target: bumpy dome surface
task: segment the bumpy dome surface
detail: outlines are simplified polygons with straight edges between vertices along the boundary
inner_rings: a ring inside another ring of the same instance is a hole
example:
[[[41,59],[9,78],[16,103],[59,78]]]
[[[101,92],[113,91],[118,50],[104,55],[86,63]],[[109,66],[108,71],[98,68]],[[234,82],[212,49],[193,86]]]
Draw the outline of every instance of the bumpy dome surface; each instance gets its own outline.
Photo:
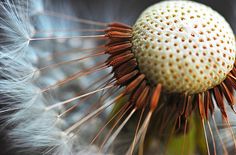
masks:
[[[233,67],[235,59],[235,38],[232,30],[224,18],[215,11],[204,5],[195,2],[187,1],[167,1],[165,2],[158,3],[150,7],[143,12],[133,27],[133,51],[137,59],[141,72],[145,74],[152,84],[161,83],[166,91],[172,92],[187,93],[191,94],[205,91],[221,83],[226,77]]]

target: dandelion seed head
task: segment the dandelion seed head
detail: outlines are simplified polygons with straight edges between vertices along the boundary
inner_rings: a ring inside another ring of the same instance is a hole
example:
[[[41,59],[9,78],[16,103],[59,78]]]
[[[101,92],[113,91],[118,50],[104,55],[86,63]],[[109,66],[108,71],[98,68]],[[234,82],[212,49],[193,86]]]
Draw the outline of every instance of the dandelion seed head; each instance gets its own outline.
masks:
[[[145,10],[139,18],[133,28],[133,50],[135,54],[141,70],[153,84],[162,83],[166,91],[173,92],[186,92],[192,94],[205,91],[221,83],[232,69],[235,61],[235,38],[232,30],[224,18],[215,11],[208,7],[195,2],[181,1],[166,1],[154,5]]]
[[[0,28],[3,32],[4,39],[0,42],[0,67],[0,96],[3,108],[0,109],[1,118],[6,120],[2,126],[10,126],[7,135],[15,147],[25,154],[83,155],[112,154],[135,154],[137,149],[141,155],[146,142],[145,137],[152,135],[148,130],[155,126],[158,133],[154,139],[161,140],[161,145],[166,143],[166,138],[174,131],[179,133],[185,125],[184,134],[186,134],[191,114],[198,106],[203,125],[210,117],[208,113],[213,114],[214,106],[218,106],[220,112],[227,121],[226,112],[223,101],[223,96],[233,108],[233,89],[236,89],[235,79],[235,68],[232,69],[235,56],[235,39],[227,22],[217,13],[205,6],[194,2],[180,1],[162,2],[148,8],[140,17],[134,27],[115,21],[105,23],[98,21],[93,21],[77,17],[67,1],[62,5],[41,0],[36,2],[19,0],[6,0],[6,3],[0,3],[0,7],[6,11],[0,15]],[[181,93],[166,93],[162,91],[162,86],[168,91]],[[188,94],[183,92],[194,93],[201,92],[197,94]],[[211,89],[203,93],[200,91]]]

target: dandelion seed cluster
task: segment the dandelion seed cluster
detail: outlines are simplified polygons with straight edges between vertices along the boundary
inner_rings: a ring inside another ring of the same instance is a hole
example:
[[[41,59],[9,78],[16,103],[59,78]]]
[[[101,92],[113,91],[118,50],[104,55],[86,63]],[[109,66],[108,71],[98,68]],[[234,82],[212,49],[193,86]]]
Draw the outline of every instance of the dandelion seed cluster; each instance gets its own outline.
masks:
[[[228,105],[235,112],[234,93],[236,89],[235,40],[232,30],[223,17],[211,9],[198,3],[187,1],[176,1],[162,2],[149,7],[140,17],[134,27],[115,21],[106,23],[75,17],[71,7],[67,8],[68,2],[63,5],[63,9],[57,8],[55,3],[50,7],[42,0],[35,1],[27,0],[4,0],[0,5],[0,25],[2,40],[0,38],[0,101],[2,102],[0,110],[0,120],[4,122],[1,127],[9,127],[6,134],[12,143],[12,147],[16,147],[23,154],[83,155],[106,154],[148,154],[149,145],[156,141],[165,148],[173,134],[187,133],[190,127],[192,113],[199,114],[205,135],[208,153],[213,149],[215,155],[218,150],[217,146],[222,146],[225,155],[227,152],[225,144],[228,139],[227,147],[236,146],[236,142],[233,131],[228,135],[233,136],[222,140],[214,115],[218,110],[226,128],[232,130],[228,113]],[[211,135],[213,148],[208,147],[208,139]],[[157,154],[167,151],[162,149],[155,150]],[[217,136],[213,135],[211,128],[216,130]],[[149,132],[154,126],[156,133]],[[164,93],[162,87],[171,93]],[[209,131],[205,129],[205,123],[208,127]]]
[[[223,17],[209,7],[198,3],[185,1],[169,1],[156,4],[150,7],[143,12],[137,21],[133,28],[133,50],[135,54],[141,70],[153,84],[162,83],[166,91],[173,92],[187,93],[192,94],[205,91],[221,83],[225,79],[227,74],[232,70],[235,59],[235,37],[229,25]]]

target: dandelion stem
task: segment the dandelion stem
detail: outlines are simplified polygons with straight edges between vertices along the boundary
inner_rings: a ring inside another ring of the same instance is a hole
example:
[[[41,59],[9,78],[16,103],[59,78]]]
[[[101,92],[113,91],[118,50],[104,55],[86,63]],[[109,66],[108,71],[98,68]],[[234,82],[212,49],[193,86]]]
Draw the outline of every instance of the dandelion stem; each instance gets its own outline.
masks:
[[[93,54],[85,56],[81,58],[73,59],[74,60],[65,61],[54,64],[47,66],[41,68],[35,71],[36,72],[43,71],[50,68],[54,68],[58,67],[62,65],[69,64],[73,64],[79,61],[94,57],[99,56],[105,54],[105,52],[103,51],[101,52],[100,52]]]
[[[116,127],[123,117],[131,107],[131,105],[126,109],[125,110],[125,111],[121,113],[118,117],[117,121],[115,123],[111,128],[103,141],[103,142],[100,147],[100,150],[103,148],[111,134],[115,127]],[[128,103],[125,104],[129,105],[129,101]]]
[[[76,73],[72,75],[71,75],[65,79],[58,82],[42,90],[41,93],[48,91],[49,91],[49,90],[62,85],[71,81],[82,76],[83,76],[93,73],[97,71],[100,71],[104,69],[109,68],[105,65],[104,64],[103,62],[102,65],[99,65],[91,68],[85,71],[81,71]]]
[[[67,100],[62,102],[60,102],[46,108],[47,111],[60,106],[67,104],[73,101],[77,100],[81,98],[84,98],[85,97],[101,91],[107,89],[114,87],[114,85],[109,85],[109,86],[95,90],[85,94],[81,95],[78,96]]]
[[[63,36],[59,37],[61,36],[46,37],[32,38],[29,39],[29,41],[45,41],[50,40],[65,39],[73,39],[77,38],[86,39],[106,39],[106,36],[104,35],[92,35],[90,36]]]
[[[131,111],[131,112],[127,117],[118,128],[107,141],[105,145],[104,146],[104,152],[107,152],[110,146],[115,139],[126,124],[128,121],[132,116],[135,112],[136,110],[136,108]]]
[[[132,143],[129,149],[126,154],[131,155],[133,154],[135,148],[137,136],[139,135],[137,135],[139,130],[139,129],[143,115],[145,108],[143,107],[140,117],[138,121],[138,123],[136,129],[134,138]]]
[[[215,141],[211,127],[209,121],[207,121],[207,123],[211,137],[212,139],[214,151],[214,155],[218,154],[216,152],[216,146]]]
[[[58,57],[70,54],[76,54],[81,52],[85,53],[86,52],[97,52],[100,48],[100,51],[106,47],[103,45],[99,46],[98,46],[91,48],[75,48],[68,51],[63,51],[57,52],[54,54],[50,56],[44,57],[45,59],[49,61],[53,59],[54,57]]]
[[[227,123],[227,127],[228,127],[232,136],[234,144],[234,148],[236,151],[236,140],[235,139],[234,132],[228,119],[225,119],[226,123]]]
[[[84,123],[90,119],[94,116],[101,111],[105,109],[111,105],[116,101],[122,97],[124,95],[122,94],[121,94],[114,99],[109,102],[106,103],[99,108],[93,112],[87,115],[87,116],[80,120],[76,123],[64,131],[67,135],[68,134],[72,132],[77,128],[79,127]]]
[[[72,29],[54,29],[48,30],[50,29],[46,30],[41,30],[35,31],[34,35],[35,34],[49,34],[47,35],[53,34],[57,32],[103,32],[106,30],[104,29],[84,29],[72,28],[74,29],[70,28]]]
[[[207,151],[208,155],[210,155],[210,153],[208,141],[206,130],[204,120],[205,119],[201,118],[202,125],[203,127],[204,133],[205,137],[204,135],[205,139],[207,148]]]
[[[114,114],[111,119],[108,120],[104,126],[103,124],[103,126],[98,132],[94,138],[92,140],[90,144],[91,145],[96,141],[98,137],[109,123],[113,120],[115,120],[113,119],[117,117],[116,116],[123,112],[128,106],[128,104],[126,104],[120,109],[119,110],[119,111]]]
[[[219,139],[224,151],[224,154],[228,154],[227,151],[225,144],[224,144],[220,135],[218,127],[217,127],[214,115],[213,113],[212,117],[213,123],[216,129],[216,132],[219,138]]]
[[[72,111],[73,110],[77,107],[80,105],[78,104],[80,104],[86,100],[90,98],[89,97],[88,95],[87,97],[82,100],[84,101],[79,101],[81,102],[77,103],[65,111],[59,115],[58,116],[59,118],[63,116],[67,113]],[[97,83],[101,82],[104,78],[105,78],[110,74],[108,74],[106,75],[101,78],[98,79],[100,80],[94,80],[96,81],[91,84],[90,85],[87,89],[87,90],[91,87]],[[102,84],[96,88],[95,89],[101,88],[100,87],[104,84]]]
[[[151,117],[153,113],[153,111],[150,111],[147,116],[144,122],[143,127],[143,132],[141,134],[141,138],[140,143],[139,147],[140,145],[139,150],[139,155],[143,155],[144,149],[144,143],[147,130]]]

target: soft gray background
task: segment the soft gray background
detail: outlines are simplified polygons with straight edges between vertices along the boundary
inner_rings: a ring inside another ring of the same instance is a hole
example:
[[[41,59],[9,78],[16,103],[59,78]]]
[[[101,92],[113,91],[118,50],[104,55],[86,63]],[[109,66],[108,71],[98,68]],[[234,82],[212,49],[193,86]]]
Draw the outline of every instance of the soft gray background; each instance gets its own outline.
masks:
[[[95,20],[97,20],[109,22],[115,20],[129,24],[133,24],[142,11],[149,6],[156,3],[160,1],[161,0],[95,0],[71,0],[69,1],[73,2],[73,6],[76,10],[79,16]],[[236,0],[194,0],[194,1],[206,4],[216,10],[226,18],[226,19],[231,25],[235,33],[236,31]]]

